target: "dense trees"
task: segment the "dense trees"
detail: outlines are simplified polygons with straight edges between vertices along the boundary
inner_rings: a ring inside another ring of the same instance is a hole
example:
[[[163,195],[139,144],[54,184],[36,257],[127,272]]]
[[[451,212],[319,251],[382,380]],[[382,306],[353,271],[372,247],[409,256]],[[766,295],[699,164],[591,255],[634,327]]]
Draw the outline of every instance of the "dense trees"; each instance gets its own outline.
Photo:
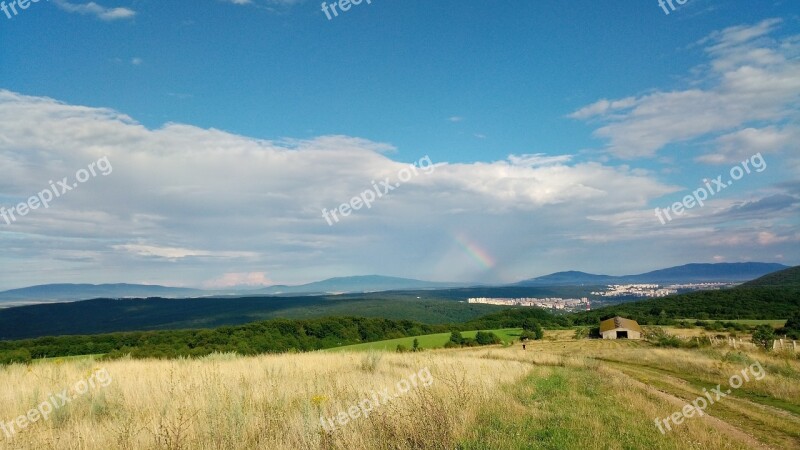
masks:
[[[622,304],[587,312],[576,313],[570,316],[576,325],[595,325],[603,318],[617,315],[636,320],[643,325],[670,325],[675,323],[675,319],[689,318],[706,320],[711,319],[726,320],[749,319],[765,320],[774,319],[785,319],[795,312],[800,311],[800,286],[766,286],[756,287],[744,285],[737,288],[713,291],[701,291],[664,298],[640,301]]]
[[[0,363],[25,362],[33,358],[54,357],[93,354],[106,354],[111,358],[129,354],[134,357],[168,358],[181,356],[194,357],[207,355],[214,352],[234,352],[245,355],[283,352],[291,350],[308,351],[366,342],[447,331],[448,327],[427,325],[408,321],[394,321],[386,319],[333,317],[323,319],[301,320],[278,319],[233,327],[227,326],[209,330],[184,330],[118,333],[88,336],[64,336],[0,342]]]
[[[566,328],[576,325],[597,326],[601,319],[618,315],[636,320],[643,325],[664,324],[690,327],[701,326],[711,331],[724,329],[742,331],[743,325],[730,322],[704,322],[709,318],[726,320],[739,319],[789,319],[781,333],[796,339],[800,338],[800,283],[781,286],[760,286],[744,285],[733,289],[697,292],[665,298],[628,303],[593,311],[562,315],[556,315],[542,309],[525,307],[509,308],[465,322],[447,325],[432,325],[406,320],[393,320],[382,318],[333,317],[300,320],[276,319],[235,326],[223,326],[213,329],[128,332],[96,335],[47,337],[17,341],[0,341],[0,365],[15,362],[24,363],[36,358],[94,354],[105,354],[112,358],[131,353],[132,357],[151,357],[166,358],[182,356],[193,357],[218,352],[235,352],[246,355],[292,351],[309,351],[351,344],[436,333],[452,332],[448,346],[467,346],[498,342],[492,333],[478,333],[475,339],[464,338],[460,331],[523,328],[523,337],[542,339],[542,328]],[[0,329],[12,330],[12,325],[23,318],[10,315],[0,322]],[[762,327],[756,335],[763,346],[771,339],[769,327]],[[44,312],[50,309],[21,308],[20,313]],[[61,319],[69,322],[79,311],[69,310],[73,315]],[[205,306],[203,302],[194,304],[199,308]]]
[[[800,339],[800,310],[796,312],[789,318],[781,332],[787,336],[792,339]]]
[[[496,313],[491,314],[457,325],[458,329],[465,331],[470,330],[514,328],[521,328],[526,321],[531,322],[535,322],[547,328],[567,328],[573,325],[572,315],[555,315],[543,309],[527,307],[505,309]]]
[[[449,340],[445,345],[445,348],[464,347],[470,347],[486,345],[498,344],[502,342],[498,336],[491,332],[479,331],[474,339],[464,337],[459,331],[453,331]]]

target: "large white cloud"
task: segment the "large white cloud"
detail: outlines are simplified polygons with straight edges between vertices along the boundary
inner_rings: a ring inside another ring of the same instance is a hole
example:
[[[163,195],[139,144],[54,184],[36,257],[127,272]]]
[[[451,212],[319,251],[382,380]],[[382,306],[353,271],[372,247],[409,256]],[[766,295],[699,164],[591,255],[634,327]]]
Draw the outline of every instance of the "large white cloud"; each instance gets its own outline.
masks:
[[[99,175],[52,202],[51,208],[35,210],[11,225],[0,223],[2,240],[49,242],[46,248],[15,247],[5,256],[17,260],[53,258],[101,271],[126,266],[136,278],[163,282],[159,274],[164,266],[187,271],[177,276],[197,284],[209,277],[220,278],[226,273],[260,273],[266,270],[271,278],[299,276],[293,273],[310,267],[322,276],[352,270],[402,274],[441,279],[463,275],[459,273],[413,273],[410,254],[423,255],[431,248],[424,242],[441,241],[442,235],[465,229],[488,248],[498,248],[507,231],[482,228],[486,220],[513,224],[522,235],[536,228],[546,230],[559,220],[581,222],[589,214],[645,206],[650,199],[676,190],[643,171],[591,162],[572,162],[572,156],[512,155],[505,161],[456,165],[439,160],[430,175],[418,168],[418,174],[372,205],[329,227],[320,211],[333,209],[388,177],[396,184],[399,172],[410,165],[390,159],[392,146],[345,136],[323,136],[308,140],[264,141],[182,124],[169,124],[151,131],[126,115],[108,109],[69,105],[53,100],[0,90],[0,165],[5,173],[0,182],[0,205],[11,207],[66,176],[72,180],[76,171],[106,156],[114,171],[107,176]],[[538,217],[539,224],[526,224],[522,217]],[[403,252],[409,255],[392,262],[390,254]]]
[[[712,34],[700,42],[709,58],[709,63],[697,68],[689,85],[684,90],[659,91],[636,97],[629,97],[619,100],[604,99],[580,109],[571,115],[574,119],[599,121],[601,125],[595,132],[595,136],[608,141],[608,152],[620,158],[651,157],[668,145],[736,132],[741,126],[754,128],[780,126],[789,121],[796,123],[800,98],[800,48],[798,36],[791,36],[780,39],[771,37],[781,25],[782,20],[770,19],[751,26],[735,26]],[[711,162],[727,161],[726,153],[731,154],[723,147],[720,154],[713,153],[706,156],[702,161]]]

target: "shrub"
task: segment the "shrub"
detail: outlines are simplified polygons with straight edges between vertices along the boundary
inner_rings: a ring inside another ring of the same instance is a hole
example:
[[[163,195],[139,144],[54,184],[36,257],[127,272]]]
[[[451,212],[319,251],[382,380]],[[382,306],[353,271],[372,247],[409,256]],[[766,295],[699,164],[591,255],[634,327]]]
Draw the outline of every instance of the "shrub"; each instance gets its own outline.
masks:
[[[469,347],[475,347],[479,345],[475,339],[469,338],[464,338],[463,343],[462,341],[462,346]]]
[[[521,341],[532,340],[537,340],[537,338],[536,334],[531,331],[525,331],[521,332],[520,339]]]
[[[763,348],[768,351],[771,350],[775,336],[775,332],[773,328],[769,325],[759,325],[753,334],[752,339],[753,343]]]
[[[645,339],[650,342],[659,347],[663,347],[678,348],[684,345],[684,342],[676,337],[669,334],[660,327],[646,327],[644,335]]]
[[[479,331],[476,335],[475,341],[480,345],[488,345],[497,344],[501,343],[501,339],[498,336],[491,332],[487,332]]]
[[[526,336],[525,332],[533,333],[531,334],[535,337],[528,337],[528,339],[539,340],[543,338],[544,334],[543,329],[537,321],[530,319],[526,319],[523,323],[523,337]]]
[[[0,364],[25,364],[30,363],[32,359],[30,352],[26,349],[16,349],[18,350],[7,351],[0,354]]]

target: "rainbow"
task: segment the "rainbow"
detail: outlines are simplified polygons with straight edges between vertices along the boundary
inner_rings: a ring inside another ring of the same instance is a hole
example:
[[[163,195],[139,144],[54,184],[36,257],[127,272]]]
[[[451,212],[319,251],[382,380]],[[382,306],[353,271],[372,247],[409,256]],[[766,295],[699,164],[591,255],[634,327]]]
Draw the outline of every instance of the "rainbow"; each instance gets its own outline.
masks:
[[[496,263],[495,259],[485,250],[472,240],[470,240],[464,235],[460,233],[453,233],[452,236],[453,240],[457,243],[464,252],[485,269],[492,269]]]

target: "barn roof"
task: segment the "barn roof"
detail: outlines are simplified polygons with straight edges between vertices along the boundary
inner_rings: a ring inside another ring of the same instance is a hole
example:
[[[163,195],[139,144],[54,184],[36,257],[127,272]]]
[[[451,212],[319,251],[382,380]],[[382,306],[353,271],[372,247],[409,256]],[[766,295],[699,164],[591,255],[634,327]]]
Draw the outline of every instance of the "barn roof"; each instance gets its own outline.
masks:
[[[610,331],[619,328],[624,328],[630,330],[636,331],[641,333],[642,329],[637,322],[633,320],[627,319],[618,316],[613,318],[602,321],[600,325],[600,332]]]

